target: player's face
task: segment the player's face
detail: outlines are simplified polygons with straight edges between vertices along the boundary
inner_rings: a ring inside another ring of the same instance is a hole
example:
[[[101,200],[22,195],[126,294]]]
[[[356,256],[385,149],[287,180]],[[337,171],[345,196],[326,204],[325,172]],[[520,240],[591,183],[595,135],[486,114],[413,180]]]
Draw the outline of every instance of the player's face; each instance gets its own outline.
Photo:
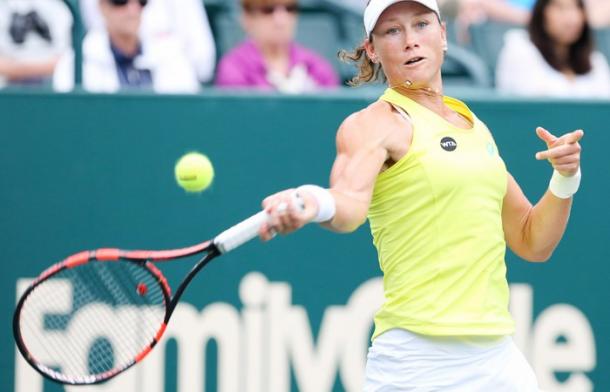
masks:
[[[440,72],[446,46],[446,34],[445,27],[439,21],[435,13],[418,3],[407,1],[394,4],[386,9],[379,19],[372,34],[372,43],[366,43],[367,51],[370,57],[378,59],[388,80],[388,84],[392,86],[401,84],[408,80],[415,86],[432,86],[441,81]]]
[[[570,45],[576,42],[581,35],[584,27],[586,16],[584,10],[579,7],[577,0],[551,0],[544,12],[544,19],[545,29],[553,41],[561,45]]]
[[[126,2],[109,0],[100,0],[100,9],[104,18],[108,32],[111,34],[115,34],[133,36],[137,35],[140,27],[142,12],[144,7],[139,0],[127,0]]]
[[[297,22],[297,7],[296,2],[290,1],[280,1],[259,6],[254,6],[244,12],[242,21],[244,28],[250,37],[260,46],[287,46],[293,41]]]

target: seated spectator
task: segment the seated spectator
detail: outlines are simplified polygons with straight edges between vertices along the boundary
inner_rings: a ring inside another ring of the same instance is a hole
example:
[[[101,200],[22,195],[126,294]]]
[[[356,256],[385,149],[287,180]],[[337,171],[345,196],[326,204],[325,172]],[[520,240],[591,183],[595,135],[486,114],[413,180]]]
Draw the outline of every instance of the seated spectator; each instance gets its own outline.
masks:
[[[210,82],[213,78],[216,59],[216,52],[214,40],[202,0],[149,0],[142,15],[141,34],[144,40],[157,40],[171,36],[179,42],[185,55],[196,70],[198,79],[201,83]],[[104,22],[98,4],[100,0],[79,0],[84,24],[88,30],[104,29]]]
[[[594,51],[592,32],[587,21],[586,12],[583,0],[538,0],[535,5],[529,25],[529,36],[526,31],[516,30],[509,31],[506,35],[505,45],[499,57],[496,75],[498,89],[503,92],[527,96],[582,97],[610,97],[610,70],[607,62],[603,55]]]
[[[61,54],[69,49],[71,41],[71,30],[72,18],[68,8],[61,0],[38,1],[34,0],[8,0],[0,2],[0,67],[0,87],[8,85],[19,85],[38,86],[49,84],[57,62]]]
[[[287,93],[298,93],[336,86],[339,84],[338,76],[330,63],[316,54],[294,42],[295,31],[297,22],[297,2],[293,0],[242,0],[242,26],[248,37],[246,41],[226,54],[219,63],[216,83],[218,87],[239,88],[256,88],[266,90],[275,90]]]
[[[196,92],[199,86],[194,69],[183,53],[182,49],[173,37],[161,37],[145,40],[140,38],[139,29],[143,10],[148,0],[99,0],[100,10],[104,18],[106,29],[90,30],[83,39],[83,86],[85,90],[96,92],[115,92],[120,89],[151,89],[157,92],[167,93]],[[67,91],[74,87],[74,54],[70,53],[61,59],[54,76],[54,85],[57,91]]]

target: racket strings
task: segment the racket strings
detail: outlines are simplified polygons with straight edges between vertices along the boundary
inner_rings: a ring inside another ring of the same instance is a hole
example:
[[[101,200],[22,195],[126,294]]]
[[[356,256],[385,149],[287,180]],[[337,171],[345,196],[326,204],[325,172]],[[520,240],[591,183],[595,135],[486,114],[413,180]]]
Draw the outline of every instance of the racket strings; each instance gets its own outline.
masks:
[[[24,303],[20,317],[20,326],[24,345],[36,361],[50,368],[59,369],[62,374],[76,380],[80,377],[86,377],[129,366],[138,354],[150,344],[164,320],[166,305],[163,291],[155,276],[146,268],[136,263],[122,261],[118,262],[92,262],[70,269],[65,269],[42,283],[34,289]]]

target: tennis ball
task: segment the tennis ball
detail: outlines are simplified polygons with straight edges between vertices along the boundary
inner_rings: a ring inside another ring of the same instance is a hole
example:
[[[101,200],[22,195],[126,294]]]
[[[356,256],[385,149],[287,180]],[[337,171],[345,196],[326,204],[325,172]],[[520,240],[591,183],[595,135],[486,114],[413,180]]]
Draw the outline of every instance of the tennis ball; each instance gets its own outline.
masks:
[[[181,157],[176,164],[175,169],[175,177],[178,185],[188,192],[201,192],[204,190],[211,184],[214,177],[214,169],[209,159],[204,155],[198,152],[191,152]]]

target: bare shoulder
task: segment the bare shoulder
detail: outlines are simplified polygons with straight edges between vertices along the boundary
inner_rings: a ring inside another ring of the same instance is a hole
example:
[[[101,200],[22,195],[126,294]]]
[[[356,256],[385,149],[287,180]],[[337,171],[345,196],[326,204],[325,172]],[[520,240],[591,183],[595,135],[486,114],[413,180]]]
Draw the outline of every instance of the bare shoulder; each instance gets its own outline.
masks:
[[[411,142],[412,132],[411,123],[403,118],[392,105],[384,101],[376,101],[365,108],[347,117],[341,125],[337,134],[337,149],[339,153],[344,152],[348,153],[364,149],[369,150],[383,149],[391,161],[398,161],[407,151]]]
[[[389,103],[382,101],[376,101],[360,111],[353,113],[345,119],[339,128],[337,135],[337,141],[344,140],[358,141],[362,142],[383,140],[389,135],[397,124],[397,120],[400,120],[395,111]]]
[[[383,101],[375,101],[365,108],[348,116],[344,121],[341,128],[345,128],[349,129],[353,127],[362,129],[364,127],[370,127],[393,116],[392,112],[393,112],[391,105]]]

